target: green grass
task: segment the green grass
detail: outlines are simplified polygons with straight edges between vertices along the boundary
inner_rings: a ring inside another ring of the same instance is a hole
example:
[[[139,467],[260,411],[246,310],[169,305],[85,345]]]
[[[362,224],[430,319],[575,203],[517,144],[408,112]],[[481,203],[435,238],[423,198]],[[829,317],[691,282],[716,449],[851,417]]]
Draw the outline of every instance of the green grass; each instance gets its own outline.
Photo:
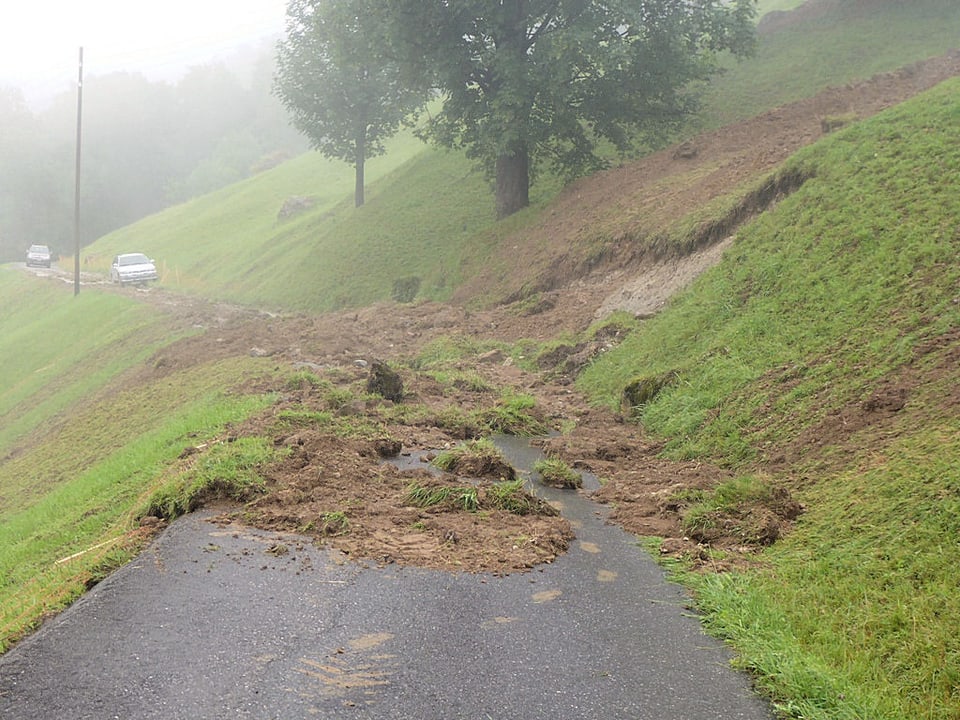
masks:
[[[543,483],[550,486],[564,488],[577,488],[582,486],[582,475],[569,466],[566,462],[558,458],[546,458],[535,461],[533,470],[539,474]]]
[[[265,492],[265,482],[261,473],[262,468],[281,454],[267,438],[258,437],[237,438],[230,442],[218,442],[205,451],[187,470],[178,474],[174,481],[168,483],[151,495],[141,515],[171,520],[195,510],[212,497],[229,499],[238,502],[245,501]]]
[[[141,362],[172,337],[169,323],[140,304],[121,297],[93,292],[82,292],[74,298],[71,287],[50,281],[38,282],[10,268],[0,268],[0,304],[5,309],[0,321],[0,441],[0,455],[37,428],[102,389],[113,376]]]
[[[397,279],[420,277],[419,296],[445,298],[460,281],[458,260],[476,228],[493,225],[492,196],[485,182],[462,155],[427,148],[405,134],[395,139],[387,156],[372,160],[366,169],[369,186],[364,207],[352,207],[353,172],[351,167],[310,153],[243,182],[163,212],[106,236],[84,251],[86,266],[104,271],[112,254],[134,246],[157,259],[162,285],[182,291],[216,295],[227,300],[269,308],[320,311],[390,299]],[[287,198],[304,196],[314,199],[312,207],[296,216],[281,220],[276,216]]]
[[[953,420],[896,441],[887,451],[888,462],[866,471],[851,470],[825,480],[806,497],[810,509],[797,530],[764,556],[769,569],[746,574],[690,578],[711,629],[731,641],[741,653],[740,664],[750,669],[768,691],[779,697],[788,717],[819,719],[847,718],[948,720],[956,717],[960,702],[960,577],[956,563],[960,534],[960,424]]]
[[[241,420],[265,402],[259,398],[226,397],[212,390],[182,403],[149,428],[141,428],[139,432],[112,435],[112,445],[104,442],[106,438],[74,437],[87,451],[97,448],[102,458],[71,475],[52,478],[7,477],[4,487],[5,504],[0,519],[0,652],[11,642],[35,626],[44,616],[62,609],[105,572],[130,558],[137,548],[135,541],[138,516],[158,510],[161,497],[168,515],[178,515],[173,498],[181,497],[188,506],[190,493],[200,493],[199,476],[188,484],[189,491],[162,487],[164,473],[188,444],[217,435],[228,422]],[[52,452],[66,458],[71,445],[58,442]],[[152,500],[144,502],[145,493],[160,484]],[[199,471],[209,483],[211,469]],[[42,492],[33,483],[43,481]]]
[[[459,467],[468,462],[479,465],[491,465],[504,462],[503,452],[488,438],[480,438],[475,440],[470,440],[437,454],[431,464],[442,470],[455,473]]]
[[[174,516],[177,503],[190,507],[192,494],[210,486],[226,491],[228,477],[211,480],[201,471],[207,455],[181,491],[165,485],[182,452],[216,437],[229,422],[239,421],[271,400],[232,392],[234,388],[274,373],[272,363],[252,358],[241,358],[169,370],[152,361],[156,354],[182,337],[165,314],[133,298],[86,288],[75,298],[69,285],[29,276],[8,266],[0,269],[0,301],[5,309],[0,324],[0,466],[0,651],[35,626],[45,615],[62,609],[109,570],[133,556],[142,536],[135,520],[145,512],[145,495],[155,491],[168,498],[168,515]]]
[[[727,639],[787,717],[818,719],[852,718],[948,720],[960,709],[960,566],[955,562],[960,545],[960,425],[950,400],[960,382],[955,333],[960,324],[960,171],[960,81],[954,79],[910,102],[844,130],[795,155],[788,163],[813,176],[802,188],[742,230],[721,263],[619,346],[600,358],[581,376],[580,387],[615,408],[623,386],[636,376],[675,372],[678,378],[637,411],[644,428],[664,438],[670,457],[706,459],[743,471],[758,467],[809,432],[825,447],[807,446],[801,461],[779,478],[808,509],[789,535],[764,553],[756,570],[718,576],[687,576],[710,628]],[[880,426],[831,434],[831,419],[866,412],[864,403],[885,387],[908,387],[907,405]],[[719,492],[702,498],[703,506],[688,519],[695,524],[728,499]],[[750,491],[754,484],[733,484],[728,492]]]
[[[740,389],[778,368],[795,367],[801,381],[775,407],[815,398],[820,407],[811,407],[812,418],[866,390],[870,377],[849,378],[850,368],[869,367],[874,377],[905,362],[917,343],[950,327],[960,314],[953,300],[960,273],[952,259],[958,250],[954,227],[960,206],[954,175],[960,166],[954,81],[917,100],[846,130],[798,154],[789,162],[816,175],[800,190],[739,233],[737,244],[725,255],[722,264],[673,301],[669,311],[652,320],[586,371],[580,385],[615,408],[622,388],[635,376],[677,372],[679,380],[666,387],[641,413],[646,426],[673,438],[669,449],[678,457],[737,450],[747,460],[766,438],[770,420],[752,415],[764,398],[738,395]],[[704,421],[718,412],[719,416],[704,430]]]
[[[845,408],[857,407],[888,379],[928,373],[905,407],[878,435],[868,428],[794,467],[782,479],[808,508],[791,534],[763,553],[757,570],[689,578],[710,629],[728,640],[787,717],[956,719],[960,635],[957,562],[960,431],[951,398],[960,382],[950,348],[922,354],[960,324],[958,252],[960,87],[954,82],[881,117],[845,128],[792,159],[788,167],[813,178],[742,231],[723,263],[675,300],[665,314],[640,324],[623,345],[598,359],[579,383],[599,401],[616,408],[624,385],[638,377],[669,377],[672,381],[636,412],[648,430],[664,437],[668,456],[707,459],[738,469],[741,477]],[[270,453],[256,440],[181,459],[183,449],[217,439],[225,428],[270,401],[230,393],[241,380],[274,374],[272,363],[246,358],[152,379],[148,358],[174,339],[167,320],[129,298],[90,291],[72,299],[69,288],[0,267],[0,588],[0,651],[138,550],[137,516],[147,511],[176,515],[213,487],[228,493],[257,492],[257,465]],[[143,250],[158,259],[165,288],[276,309],[314,311],[391,299],[399,281],[418,278],[418,298],[445,299],[480,266],[506,278],[523,270],[495,257],[498,244],[518,242],[561,187],[547,175],[534,188],[531,208],[494,224],[491,190],[463,156],[425,148],[406,134],[367,167],[368,203],[352,208],[353,169],[311,153],[229,188],[166,211],[102,238],[84,252],[85,269],[104,270],[116,251]],[[704,126],[739,119],[791,100],[944,52],[957,44],[960,6],[951,0],[852,2],[761,44],[757,57],[732,67],[710,95]],[[480,417],[449,406],[436,418],[462,438],[487,430],[542,433],[529,397],[512,393]],[[384,430],[377,422],[335,421],[332,410],[358,394],[328,386],[311,372],[286,378],[289,391],[313,388],[324,400],[324,409],[289,408],[277,420],[288,425],[331,424],[336,432],[377,438]],[[432,342],[412,364],[452,387],[484,391],[477,378],[457,366],[496,346],[461,338]],[[679,245],[689,240],[690,229],[727,211],[743,188],[665,229]],[[586,257],[619,231],[618,220],[604,217],[576,254]],[[277,216],[287,198],[312,197],[312,209],[283,221]],[[316,519],[330,534],[349,530],[347,515],[335,509]],[[469,487],[454,502],[464,510],[480,506],[488,497]],[[763,0],[760,12],[792,10],[798,0]],[[528,364],[545,345],[519,342]],[[700,500],[715,507],[729,501],[723,489]],[[491,491],[509,504],[516,482]],[[147,383],[142,391],[127,388],[133,378]]]
[[[754,116],[774,106],[812,96],[821,90],[892,70],[957,48],[960,35],[960,6],[952,0],[879,0],[875,2],[838,2],[827,12],[761,39],[755,57],[738,63],[730,63],[724,76],[718,80],[706,97],[707,116],[706,126],[717,126]],[[760,2],[761,13],[773,10],[793,10],[802,2]]]
[[[479,508],[479,493],[478,488],[470,486],[426,486],[414,483],[409,486],[404,497],[404,502],[415,507],[426,508],[445,506],[469,512],[476,512]]]

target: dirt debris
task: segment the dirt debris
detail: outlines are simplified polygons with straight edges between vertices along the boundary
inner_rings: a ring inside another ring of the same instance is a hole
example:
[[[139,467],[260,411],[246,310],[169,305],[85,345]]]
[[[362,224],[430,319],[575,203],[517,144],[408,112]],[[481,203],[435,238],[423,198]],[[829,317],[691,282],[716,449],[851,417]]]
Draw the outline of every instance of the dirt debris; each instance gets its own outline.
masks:
[[[729,472],[707,463],[673,462],[660,458],[661,445],[613,412],[591,406],[569,382],[580,366],[603,347],[571,345],[538,373],[526,372],[495,349],[466,362],[464,368],[483,377],[482,388],[442,383],[419,373],[401,371],[404,393],[393,402],[352,402],[335,413],[369,421],[383,431],[378,436],[347,438],[323,426],[286,426],[280,417],[285,407],[328,409],[312,391],[284,389],[284,400],[235,432],[268,435],[289,454],[266,471],[267,493],[232,514],[258,526],[309,533],[351,559],[471,572],[510,573],[552,561],[566,550],[575,533],[563,517],[544,509],[523,515],[495,509],[476,511],[415,507],[407,498],[411,483],[470,484],[456,473],[440,478],[426,467],[402,471],[383,459],[394,454],[438,451],[481,433],[478,413],[493,406],[502,387],[535,396],[539,413],[553,429],[567,432],[540,441],[545,452],[603,480],[593,499],[611,506],[610,520],[632,533],[661,538],[661,551],[717,568],[716,549],[725,550],[730,565],[786,532],[799,509],[788,497],[779,496],[767,507],[743,508],[742,517],[720,519],[716,535],[692,537],[683,530],[682,494],[712,488],[730,477]],[[333,370],[341,387],[365,384],[373,359],[394,364],[413,357],[427,342],[442,336],[464,336],[480,341],[542,340],[584,331],[598,316],[620,309],[641,315],[656,313],[670,295],[718,260],[725,244],[713,244],[682,258],[649,258],[632,246],[648,207],[665,217],[678,217],[747,180],[773,171],[790,154],[821,136],[820,117],[840,112],[867,117],[960,72],[960,54],[955,53],[827,92],[693,139],[682,153],[672,148],[635,163],[578,181],[561,194],[540,226],[503,242],[512,267],[530,270],[514,281],[545,292],[540,303],[467,310],[464,303],[385,304],[313,317],[272,315],[186,297],[157,288],[137,295],[170,311],[188,328],[205,330],[165,347],[142,371],[156,378],[212,359],[257,353],[286,366],[322,375]],[[908,368],[900,386],[883,387],[826,417],[814,431],[822,441],[829,432],[850,433],[851,418],[879,426],[908,402],[913,388]],[[616,216],[624,242],[589,268],[578,258],[561,256],[595,226],[608,226]],[[657,184],[697,164],[714,169],[694,184]],[[808,439],[797,437],[771,465],[785,467],[810,449]],[[467,301],[493,282],[481,272],[458,291],[457,301]],[[749,520],[754,544],[741,532],[722,532]],[[397,403],[408,407],[405,415],[389,412]],[[460,423],[450,421],[455,407]]]

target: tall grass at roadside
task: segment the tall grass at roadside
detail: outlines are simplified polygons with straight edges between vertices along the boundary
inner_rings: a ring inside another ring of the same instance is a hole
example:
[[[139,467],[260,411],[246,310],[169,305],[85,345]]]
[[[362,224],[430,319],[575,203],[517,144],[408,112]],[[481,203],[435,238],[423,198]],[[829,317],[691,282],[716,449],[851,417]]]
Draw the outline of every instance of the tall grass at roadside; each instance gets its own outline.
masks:
[[[886,451],[887,462],[874,468],[850,470],[824,480],[806,496],[810,510],[796,531],[765,554],[767,568],[750,574],[688,577],[711,630],[732,642],[741,653],[740,663],[754,673],[761,685],[777,697],[788,717],[828,720],[844,718],[952,720],[960,707],[960,580],[956,559],[960,546],[960,422],[955,418],[899,439]]]
[[[60,483],[15,510],[0,513],[0,651],[6,650],[8,644],[35,626],[45,615],[62,609],[103,573],[129,559],[136,548],[137,515],[150,509],[143,497],[164,478],[163,471],[180,456],[186,442],[215,437],[227,423],[243,419],[266,401],[258,397],[229,397],[214,391],[196,395],[163,417],[156,428],[118,439],[113,448],[100,446],[104,459]]]
[[[805,432],[817,434],[817,445],[805,445],[801,463],[783,470],[780,479],[808,509],[791,533],[763,554],[757,569],[717,576],[687,576],[709,628],[728,639],[787,717],[832,720],[839,718],[953,720],[960,705],[960,523],[960,422],[950,400],[960,382],[956,351],[960,308],[960,80],[952,80],[910,102],[844,130],[797,154],[790,162],[814,176],[798,191],[742,231],[722,262],[622,344],[596,361],[584,374],[579,385],[609,405],[617,405],[620,388],[634,376],[676,371],[678,377],[638,411],[643,426],[666,439],[668,456],[706,459],[743,470],[778,455]],[[868,413],[875,393],[903,384],[906,404],[876,427],[842,430],[842,410]],[[835,417],[840,434],[828,432]]]
[[[38,281],[10,268],[0,268],[0,304],[5,309],[0,318],[0,438],[0,455],[6,452],[14,442],[64,410],[101,389],[113,376],[143,360],[163,343],[174,339],[169,323],[141,303],[113,295],[85,291],[75,298],[70,287],[54,281]]]

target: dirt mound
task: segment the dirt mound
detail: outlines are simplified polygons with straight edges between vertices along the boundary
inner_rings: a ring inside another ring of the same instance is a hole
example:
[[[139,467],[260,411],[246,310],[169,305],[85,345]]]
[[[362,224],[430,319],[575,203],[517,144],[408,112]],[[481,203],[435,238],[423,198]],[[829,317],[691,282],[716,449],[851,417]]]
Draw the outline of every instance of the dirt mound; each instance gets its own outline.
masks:
[[[686,144],[568,186],[536,227],[503,241],[500,262],[528,270],[503,282],[482,271],[458,292],[464,302],[493,286],[505,297],[540,290],[544,301],[469,311],[457,304],[383,305],[313,317],[279,317],[206,302],[156,289],[136,295],[170,311],[187,329],[204,331],[165,348],[141,371],[154,378],[215,358],[250,354],[275,358],[278,365],[315,373],[360,399],[371,361],[413,358],[428,341],[441,336],[465,336],[477,340],[547,339],[582,330],[600,314],[620,308],[639,314],[653,313],[676,291],[717,260],[727,241],[711,228],[708,241],[685,257],[662,256],[647,240],[667,221],[774,171],[786,157],[823,134],[821,119],[840,113],[865,118],[960,72],[960,54],[951,54],[778,108],[753,119],[699,136]],[[595,499],[614,506],[610,519],[633,533],[663,538],[662,551],[713,561],[683,529],[680,497],[728,479],[728,472],[708,464],[670,462],[657,457],[662,448],[615,414],[592,407],[568,385],[562,367],[572,363],[568,375],[602,347],[571,345],[540,373],[526,373],[497,352],[464,360],[458,370],[479,375],[482,383],[444,383],[409,369],[402,372],[404,395],[401,403],[359,401],[333,407],[318,389],[255,388],[281,391],[286,400],[256,421],[232,432],[268,435],[290,452],[280,464],[267,470],[268,493],[240,511],[247,522],[310,533],[350,557],[468,571],[512,572],[554,559],[569,543],[573,532],[564,519],[543,509],[523,515],[486,507],[482,512],[448,505],[420,508],[409,501],[411,483],[467,487],[469,482],[454,475],[441,482],[424,470],[399,471],[381,458],[399,447],[410,453],[437,451],[483,432],[483,414],[495,405],[503,387],[536,397],[538,416],[555,429],[575,429],[543,443],[547,453],[604,479]],[[921,385],[908,367],[901,376],[824,421],[814,430],[819,443],[853,437],[851,428],[881,427]],[[745,508],[739,518],[717,520],[720,527],[745,526],[763,543],[788,529],[796,508],[787,498],[770,506]],[[284,410],[327,412],[337,422],[377,428],[375,436],[348,439],[320,423],[297,425]],[[750,539],[734,532],[699,540],[728,548],[733,554],[750,555]],[[787,446],[782,457],[767,459],[774,467],[798,460],[814,446],[806,436]],[[600,256],[589,256],[587,248],[599,237],[615,238]]]

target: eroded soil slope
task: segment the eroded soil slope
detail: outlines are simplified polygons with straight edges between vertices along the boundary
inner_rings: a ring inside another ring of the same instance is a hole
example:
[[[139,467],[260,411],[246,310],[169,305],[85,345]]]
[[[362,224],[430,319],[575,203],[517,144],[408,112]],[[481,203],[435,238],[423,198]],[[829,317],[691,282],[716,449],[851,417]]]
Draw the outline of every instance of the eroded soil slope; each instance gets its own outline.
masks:
[[[145,366],[143,373],[156,377],[217,357],[251,353],[272,358],[279,367],[304,370],[322,382],[298,387],[262,388],[282,392],[284,400],[258,419],[231,432],[265,434],[290,452],[279,465],[266,469],[269,492],[238,511],[246,522],[309,532],[352,558],[472,571],[511,572],[549,561],[564,551],[576,530],[546,505],[519,515],[485,504],[472,512],[453,506],[416,507],[409,499],[411,483],[479,488],[481,495],[502,478],[431,474],[424,469],[401,472],[383,461],[386,454],[435,452],[489,431],[482,421],[501,403],[503,390],[536,398],[535,418],[560,435],[541,442],[547,452],[605,481],[595,499],[613,505],[612,520],[632,532],[664,538],[661,550],[709,559],[702,544],[722,546],[735,557],[779,538],[801,510],[784,489],[762,507],[744,508],[727,535],[690,539],[680,528],[682,489],[710,487],[726,476],[721,469],[702,463],[674,463],[657,458],[659,446],[613,412],[591,407],[553,366],[536,373],[523,370],[501,353],[485,349],[451,369],[460,378],[442,382],[410,364],[428,342],[441,336],[467,338],[479,344],[528,338],[544,339],[585,329],[598,316],[620,308],[647,315],[717,259],[728,238],[716,238],[683,257],[662,256],[642,241],[668,218],[683,216],[715,197],[774,171],[787,156],[822,135],[821,119],[842,113],[864,118],[960,72],[960,54],[952,54],[785,106],[748,121],[709,133],[641,161],[582,180],[564,191],[536,229],[503,242],[510,267],[530,269],[526,276],[498,276],[495,264],[461,289],[457,300],[465,302],[495,286],[505,298],[525,284],[542,292],[539,302],[468,311],[463,304],[386,305],[313,317],[277,317],[178,296],[159,289],[139,294],[205,332],[173,344]],[[370,363],[382,359],[400,371],[406,393],[399,404],[363,395]],[[599,259],[587,260],[578,249],[600,231],[619,240]],[[840,444],[849,436],[849,423],[818,428],[819,443]],[[883,422],[889,405],[881,397],[876,407],[850,409],[869,423]],[[802,438],[785,451],[793,458],[807,452]],[[346,426],[367,429],[343,438]],[[792,459],[784,456],[769,460],[779,465]],[[890,388],[893,397],[911,389]],[[615,331],[602,342],[618,342]]]

